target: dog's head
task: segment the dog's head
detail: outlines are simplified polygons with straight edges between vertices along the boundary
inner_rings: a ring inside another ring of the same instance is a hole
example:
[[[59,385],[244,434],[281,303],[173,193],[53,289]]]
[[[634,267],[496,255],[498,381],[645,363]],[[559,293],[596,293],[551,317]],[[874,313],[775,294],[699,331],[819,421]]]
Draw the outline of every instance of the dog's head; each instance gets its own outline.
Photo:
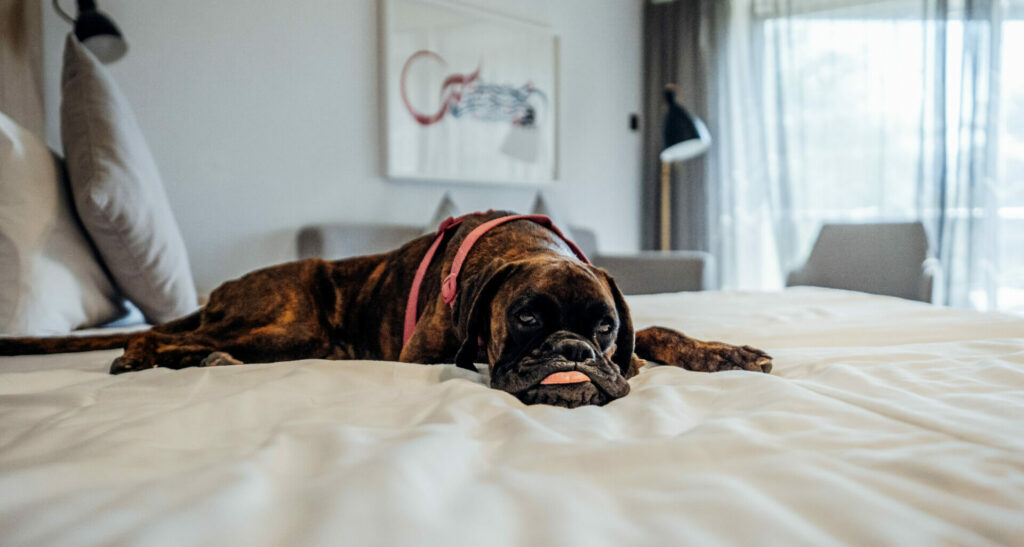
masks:
[[[545,257],[509,263],[478,275],[466,285],[473,288],[461,296],[453,314],[463,342],[455,361],[461,366],[471,365],[479,353],[484,352],[490,367],[491,386],[509,392],[527,404],[543,403],[571,408],[588,404],[601,405],[629,393],[628,377],[634,348],[634,333],[628,309],[612,278],[603,270],[568,258]]]

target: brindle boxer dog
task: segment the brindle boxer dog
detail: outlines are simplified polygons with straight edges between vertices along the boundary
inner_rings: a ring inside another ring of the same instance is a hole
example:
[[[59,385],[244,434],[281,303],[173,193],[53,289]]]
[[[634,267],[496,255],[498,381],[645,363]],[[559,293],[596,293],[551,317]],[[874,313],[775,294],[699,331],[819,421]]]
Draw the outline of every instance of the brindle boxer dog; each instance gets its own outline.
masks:
[[[605,271],[581,261],[553,230],[527,220],[510,221],[485,233],[468,254],[458,280],[459,290],[451,307],[442,300],[441,281],[450,272],[457,249],[470,231],[484,222],[512,213],[494,212],[469,216],[441,240],[438,254],[428,266],[419,296],[420,307],[410,340],[403,344],[403,315],[417,268],[435,237],[423,236],[392,252],[331,262],[317,259],[298,261],[256,271],[217,287],[204,308],[193,314],[139,333],[95,337],[35,338],[0,338],[0,355],[67,352],[125,347],[124,354],[112,362],[111,374],[161,367],[178,368],[309,359],[376,359],[428,364],[451,363],[474,370],[473,362],[489,363],[491,387],[511,393],[526,404],[543,403],[567,407],[607,403],[629,393],[628,380],[649,360],[697,371],[746,370],[768,373],[772,368],[770,356],[755,348],[695,340],[669,328],[653,327],[634,333],[629,310],[613,279]]]

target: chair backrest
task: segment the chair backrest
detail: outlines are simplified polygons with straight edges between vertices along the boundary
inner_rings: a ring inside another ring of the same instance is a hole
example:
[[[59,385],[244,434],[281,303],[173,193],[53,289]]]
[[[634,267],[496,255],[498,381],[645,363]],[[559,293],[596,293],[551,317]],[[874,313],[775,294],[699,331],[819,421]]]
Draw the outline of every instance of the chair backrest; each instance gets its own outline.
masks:
[[[585,255],[591,258],[598,254],[598,249],[596,233],[590,229],[577,226],[572,226],[567,230],[562,229],[566,236],[570,238]]]
[[[391,251],[424,234],[423,227],[413,226],[390,225],[371,223],[332,223],[304,227],[298,234],[298,250],[299,258],[322,258],[331,260]]]
[[[918,300],[927,298],[922,290],[924,261],[928,259],[928,240],[923,225],[919,222],[901,223],[855,224],[824,224],[805,265],[787,278],[787,285],[809,285],[851,290]]]

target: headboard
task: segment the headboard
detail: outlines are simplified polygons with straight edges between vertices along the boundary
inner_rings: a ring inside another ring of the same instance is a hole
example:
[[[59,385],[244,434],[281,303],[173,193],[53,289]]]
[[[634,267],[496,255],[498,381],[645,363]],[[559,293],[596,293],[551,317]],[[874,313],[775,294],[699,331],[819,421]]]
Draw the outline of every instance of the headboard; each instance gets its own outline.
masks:
[[[0,0],[0,111],[5,113],[20,125],[38,135],[43,135],[45,130],[42,65],[42,9],[41,0]]]

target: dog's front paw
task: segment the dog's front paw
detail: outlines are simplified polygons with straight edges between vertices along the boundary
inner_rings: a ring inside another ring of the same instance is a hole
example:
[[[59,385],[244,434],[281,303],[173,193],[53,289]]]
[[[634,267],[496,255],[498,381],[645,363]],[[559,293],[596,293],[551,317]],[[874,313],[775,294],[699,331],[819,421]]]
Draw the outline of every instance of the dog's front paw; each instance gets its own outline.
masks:
[[[702,342],[697,344],[692,353],[684,364],[680,365],[688,369],[697,371],[712,372],[727,370],[744,370],[768,373],[772,370],[772,357],[761,350],[748,346],[737,346],[716,342]]]
[[[772,357],[763,351],[749,346],[738,346],[717,342],[707,342],[694,339],[674,330],[662,327],[652,327],[636,332],[636,355],[641,358],[691,370],[705,372],[714,372],[728,370],[745,370],[768,373],[772,370]]]

